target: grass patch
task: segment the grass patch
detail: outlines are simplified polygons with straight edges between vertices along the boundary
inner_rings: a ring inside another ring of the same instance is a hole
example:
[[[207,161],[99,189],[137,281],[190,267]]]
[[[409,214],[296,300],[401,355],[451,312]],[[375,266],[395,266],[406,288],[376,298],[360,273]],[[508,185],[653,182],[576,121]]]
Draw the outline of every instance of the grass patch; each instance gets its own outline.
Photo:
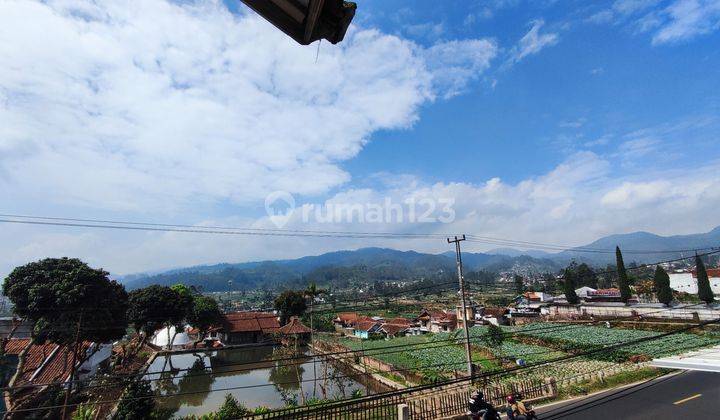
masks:
[[[602,380],[597,379],[585,381],[576,384],[565,386],[558,390],[558,397],[555,399],[562,400],[577,396],[586,395],[593,392],[605,390],[628,384],[662,376],[670,372],[670,370],[647,367],[636,370],[623,372],[607,377]]]

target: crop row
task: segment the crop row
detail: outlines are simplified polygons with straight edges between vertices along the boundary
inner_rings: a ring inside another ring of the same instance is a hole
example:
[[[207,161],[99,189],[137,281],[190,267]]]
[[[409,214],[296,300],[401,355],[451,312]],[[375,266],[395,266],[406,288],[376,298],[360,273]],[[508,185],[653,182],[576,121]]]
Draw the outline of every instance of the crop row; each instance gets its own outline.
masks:
[[[690,350],[720,344],[720,337],[710,334],[700,335],[688,333],[679,333],[655,339],[651,339],[662,334],[658,332],[577,325],[557,325],[557,329],[548,323],[536,323],[517,328],[516,332],[521,335],[540,339],[548,343],[552,343],[561,349],[569,351],[578,350],[592,350],[642,339],[649,339],[638,344],[624,345],[595,356],[596,357],[610,360],[623,361],[631,356],[638,355],[653,358],[677,354]]]

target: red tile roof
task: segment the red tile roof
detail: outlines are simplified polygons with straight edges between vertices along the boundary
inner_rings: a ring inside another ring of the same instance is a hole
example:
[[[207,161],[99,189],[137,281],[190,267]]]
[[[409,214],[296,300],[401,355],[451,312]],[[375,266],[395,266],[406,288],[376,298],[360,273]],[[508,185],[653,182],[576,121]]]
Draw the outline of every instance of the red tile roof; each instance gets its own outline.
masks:
[[[404,325],[407,326],[411,325],[411,321],[408,319],[400,317],[396,318],[394,318],[386,320],[385,323],[388,324]]]
[[[28,352],[26,358],[22,374],[17,380],[16,385],[21,385],[29,383],[38,384],[48,384],[66,380],[70,374],[72,359],[72,351],[69,347],[60,348],[57,344],[51,343],[46,343],[41,345],[33,345]],[[12,339],[7,341],[6,350],[6,354],[13,355],[18,355],[29,343],[30,339]],[[81,361],[84,355],[92,344],[91,342],[83,342],[82,346],[78,350],[78,361]]]
[[[483,314],[493,316],[500,317],[509,312],[507,308],[501,307],[487,307],[483,309]]]
[[[225,332],[231,333],[246,332],[253,332],[272,333],[277,331],[281,327],[276,316],[270,313],[258,312],[236,312],[224,315],[224,326]]]
[[[280,333],[289,335],[298,334],[308,334],[312,332],[312,330],[301,323],[301,321],[296,317],[292,317],[289,323],[281,327],[279,330]]]
[[[395,335],[400,332],[407,330],[409,327],[409,325],[403,324],[396,324],[386,323],[381,326],[383,331],[390,335]]]
[[[708,277],[720,277],[720,268],[707,268],[706,271],[708,275]],[[693,278],[697,278],[697,270],[693,268],[692,273]]]
[[[367,331],[369,331],[378,324],[376,321],[368,320],[370,321],[365,320],[367,321],[362,321],[358,323],[355,327],[356,330]]]
[[[345,313],[339,313],[335,320],[337,320],[345,324],[351,324],[357,321],[358,318],[358,314],[354,312],[349,312]]]

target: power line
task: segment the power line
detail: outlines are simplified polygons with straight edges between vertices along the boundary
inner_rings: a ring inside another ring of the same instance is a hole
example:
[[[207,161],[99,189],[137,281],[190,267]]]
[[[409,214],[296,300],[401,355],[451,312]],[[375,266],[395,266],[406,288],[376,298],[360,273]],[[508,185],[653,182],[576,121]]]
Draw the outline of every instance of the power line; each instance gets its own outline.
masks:
[[[423,232],[419,233],[355,231],[284,229],[220,226],[203,226],[183,224],[139,222],[101,219],[42,216],[11,214],[0,214],[0,222],[9,223],[45,225],[71,227],[117,229],[195,233],[262,236],[319,237],[358,238],[381,238],[390,239],[394,238],[413,239],[438,239],[455,235],[446,233],[433,233]],[[542,249],[588,253],[614,253],[615,250],[527,241],[468,234],[468,241],[472,242],[498,245],[515,246],[533,249]],[[714,248],[699,248],[697,249],[665,250],[624,250],[625,253],[649,254],[654,253],[662,254],[688,252]]]

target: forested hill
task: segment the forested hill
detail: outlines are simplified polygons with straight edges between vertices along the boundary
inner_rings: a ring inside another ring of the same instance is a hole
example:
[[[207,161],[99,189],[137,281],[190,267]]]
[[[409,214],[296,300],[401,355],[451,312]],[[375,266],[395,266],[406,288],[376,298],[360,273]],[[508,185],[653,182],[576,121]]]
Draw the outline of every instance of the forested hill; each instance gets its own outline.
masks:
[[[309,281],[340,286],[346,285],[351,282],[408,280],[417,279],[444,279],[455,273],[455,254],[451,253],[437,255],[380,248],[365,248],[351,251],[340,251],[290,260],[285,260],[200,266],[172,270],[158,274],[126,276],[120,279],[130,290],[152,284],[170,285],[177,283],[200,286],[207,291],[246,290],[262,287],[289,286],[294,284],[303,285]],[[520,264],[533,266],[539,271],[556,271],[560,266],[549,260],[536,259],[528,256],[514,257],[476,253],[463,253],[464,263],[467,270],[477,270],[489,268],[495,271],[504,271]]]

